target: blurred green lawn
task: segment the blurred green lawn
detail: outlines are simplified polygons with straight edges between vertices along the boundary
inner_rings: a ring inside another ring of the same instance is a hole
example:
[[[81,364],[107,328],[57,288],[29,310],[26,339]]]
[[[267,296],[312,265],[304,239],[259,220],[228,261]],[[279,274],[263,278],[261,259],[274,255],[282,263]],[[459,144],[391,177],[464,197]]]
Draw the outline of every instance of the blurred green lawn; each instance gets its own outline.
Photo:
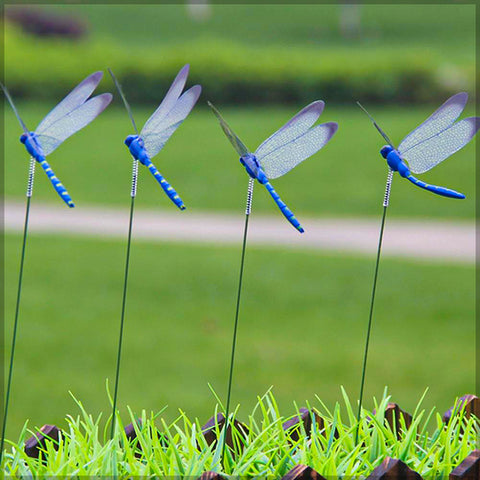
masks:
[[[241,415],[246,415],[255,402],[256,395],[264,393],[272,384],[284,414],[293,412],[293,400],[303,403],[318,394],[329,406],[341,399],[340,385],[345,386],[353,402],[357,396],[374,258],[251,247],[248,251],[238,344],[233,401],[242,403]],[[71,390],[91,413],[109,412],[104,379],[113,381],[125,252],[125,241],[30,235],[28,246],[8,438],[16,438],[25,419],[31,419],[31,426],[60,422],[65,414],[78,412],[67,390]],[[125,412],[126,403],[138,412],[142,408],[158,410],[168,403],[167,418],[173,418],[179,407],[204,422],[213,412],[215,402],[207,386],[209,381],[224,400],[240,253],[237,247],[179,245],[133,241],[119,407]],[[380,396],[385,384],[401,407],[412,411],[426,387],[431,387],[424,407],[436,406],[442,411],[449,407],[455,396],[474,390],[474,267],[387,259],[382,260],[366,390],[366,406],[372,409],[372,395]],[[6,235],[6,340],[10,343],[21,236]]]
[[[91,28],[88,37],[76,42],[54,37],[39,38],[20,32],[7,22],[5,36],[5,80],[17,97],[51,99],[91,71],[111,67],[121,78],[129,98],[151,105],[159,86],[166,87],[171,73],[187,62],[192,65],[191,80],[203,84],[206,94],[231,105],[239,105],[282,102],[296,105],[300,99],[306,103],[319,90],[331,101],[349,103],[358,96],[380,103],[433,103],[460,90],[474,91],[475,65],[475,13],[473,5],[371,5],[360,7],[361,34],[353,39],[341,35],[340,16],[351,7],[334,5],[212,5],[212,18],[203,23],[193,21],[183,5],[58,5],[47,7],[88,19]],[[31,5],[6,7],[30,10]],[[29,75],[25,75],[23,64],[29,64]]]
[[[384,142],[360,108],[342,108],[328,103],[320,121],[338,121],[340,126],[336,136],[324,149],[283,177],[273,182],[278,192],[300,219],[304,216],[379,216],[388,167],[378,151]],[[160,171],[175,188],[191,210],[222,210],[242,214],[248,176],[213,115],[204,104],[209,97],[202,97],[199,106],[173,136],[154,161]],[[78,207],[88,204],[113,204],[126,208],[129,202],[131,159],[123,141],[132,129],[125,111],[116,99],[117,104],[108,109],[91,125],[68,140],[48,158],[54,171],[68,189]],[[473,219],[475,174],[474,145],[472,141],[466,148],[421,177],[428,182],[445,186],[465,192],[467,200],[457,201],[437,196],[413,186],[410,182],[395,176],[389,215],[402,217]],[[252,150],[297,112],[297,108],[250,108],[224,109],[218,104],[229,124]],[[8,198],[23,199],[28,166],[28,158],[23,145],[18,141],[20,129],[11,111],[6,109],[5,153],[6,193]],[[371,112],[396,143],[431,114],[434,108],[373,108]],[[138,207],[175,208],[146,169],[142,168],[139,186]],[[33,129],[52,106],[20,103],[19,108],[27,125]],[[39,167],[34,198],[56,203],[60,201],[47,178]],[[254,210],[279,215],[268,193],[256,189]],[[133,106],[138,125],[143,125],[152,111]],[[105,82],[102,89],[110,86]]]
[[[184,6],[172,5],[64,5],[49,8],[59,12],[72,12],[88,20],[92,36],[117,41],[120,47],[137,47],[140,55],[153,44],[168,46],[214,37],[220,44],[224,40],[235,40],[241,43],[263,47],[278,45],[305,47],[312,46],[327,48],[369,49],[388,44],[390,48],[409,49],[427,48],[431,51],[439,51],[453,63],[473,60],[475,42],[474,5],[362,5],[359,9],[362,36],[354,41],[341,35],[340,18],[346,7],[335,5],[210,5],[211,17],[205,22],[193,22]]]

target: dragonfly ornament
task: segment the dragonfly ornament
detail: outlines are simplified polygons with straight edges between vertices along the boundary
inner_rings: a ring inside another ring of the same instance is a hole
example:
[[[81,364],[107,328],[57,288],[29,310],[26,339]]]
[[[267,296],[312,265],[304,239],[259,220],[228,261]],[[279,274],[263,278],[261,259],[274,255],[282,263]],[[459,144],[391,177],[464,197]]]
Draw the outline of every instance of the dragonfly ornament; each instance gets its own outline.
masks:
[[[386,159],[389,167],[392,171],[399,173],[401,177],[405,178],[415,185],[438,195],[458,199],[465,199],[464,194],[445,187],[428,184],[411,175],[425,173],[467,145],[477,132],[480,126],[480,120],[477,116],[456,121],[463,111],[467,102],[468,93],[462,92],[451,97],[426,120],[404,138],[396,149],[392,142],[367,111],[359,104],[372,121],[374,125],[388,143],[380,149],[381,156]]]
[[[145,124],[140,133],[137,128],[132,111],[121,86],[112,71],[108,69],[123,102],[136,134],[126,136],[125,143],[133,158],[132,173],[130,215],[127,244],[127,249],[120,322],[115,383],[113,401],[111,432],[111,438],[114,438],[116,419],[116,409],[118,394],[121,356],[126,303],[130,253],[135,200],[137,189],[138,161],[147,168],[160,185],[166,194],[181,211],[186,208],[182,200],[175,190],[159,172],[151,160],[155,156],[159,153],[168,140],[189,114],[195,105],[201,93],[201,85],[196,85],[182,93],[186,83],[189,71],[188,63],[180,70],[161,103]]]
[[[240,162],[245,168],[251,179],[255,179],[265,187],[285,217],[301,234],[305,231],[293,213],[282,200],[269,181],[283,176],[303,161],[314,154],[328,143],[338,129],[338,123],[331,122],[313,126],[323,111],[325,105],[323,101],[315,101],[303,109],[281,128],[267,139],[252,154],[228,125],[216,108],[209,101],[209,105],[218,119],[225,134],[240,157]]]
[[[393,174],[397,172],[416,186],[438,195],[456,199],[464,199],[465,195],[452,189],[423,182],[412,175],[425,173],[467,145],[476,134],[480,126],[480,117],[471,117],[456,121],[464,110],[468,97],[467,93],[461,92],[451,97],[420,125],[406,136],[397,148],[364,107],[358,101],[357,103],[368,116],[377,130],[388,143],[380,149],[381,156],[387,161],[389,169],[388,173],[383,204],[383,212],[379,237],[371,297],[362,372],[357,419],[356,442],[358,441],[362,403],[366,374],[367,361],[372,323],[376,289],[387,207],[388,209]]]
[[[259,146],[254,153],[250,152],[244,144],[228,125],[219,112],[209,101],[208,103],[219,121],[222,129],[240,157],[240,162],[245,168],[249,177],[240,269],[231,352],[226,405],[226,419],[225,428],[228,427],[237,335],[245,256],[249,218],[251,213],[253,189],[255,180],[264,185],[284,216],[300,233],[305,232],[298,220],[276,192],[269,181],[282,176],[326,145],[338,129],[338,124],[334,122],[325,123],[314,126],[323,111],[325,105],[323,101],[315,101],[303,109],[288,122]],[[222,449],[222,457],[224,457],[226,441],[225,434]]]
[[[28,233],[30,205],[32,196],[36,161],[40,164],[58,194],[69,207],[74,207],[74,204],[66,189],[54,173],[46,158],[51,153],[69,137],[93,121],[108,105],[111,101],[112,95],[107,93],[88,99],[98,85],[103,76],[103,72],[96,72],[85,79],[73,90],[43,119],[34,132],[28,130],[20,116],[8,91],[4,85],[0,83],[2,89],[16,116],[23,130],[20,140],[25,146],[31,157],[27,185],[27,197],[17,292],[9,365],[0,444],[0,469],[2,463],[6,429],[14,363],[21,297],[25,256]]]
[[[138,161],[148,169],[174,204],[182,211],[186,208],[182,200],[174,189],[165,178],[161,175],[151,159],[158,154],[171,136],[186,118],[195,105],[201,93],[201,85],[196,85],[181,94],[186,83],[189,71],[189,65],[185,65],[179,72],[163,100],[159,106],[147,121],[139,134],[130,106],[119,83],[111,70],[109,71],[125,105],[135,131],[134,135],[127,136],[125,143],[134,159]]]
[[[24,132],[19,139],[33,159],[40,164],[59,196],[70,208],[75,206],[67,190],[54,173],[46,158],[68,138],[91,122],[108,106],[112,99],[112,95],[108,92],[89,99],[103,77],[103,72],[98,71],[92,74],[84,80],[73,90],[44,118],[33,132],[28,130],[20,116],[6,88],[2,84],[1,86]],[[31,196],[31,190],[26,195]]]

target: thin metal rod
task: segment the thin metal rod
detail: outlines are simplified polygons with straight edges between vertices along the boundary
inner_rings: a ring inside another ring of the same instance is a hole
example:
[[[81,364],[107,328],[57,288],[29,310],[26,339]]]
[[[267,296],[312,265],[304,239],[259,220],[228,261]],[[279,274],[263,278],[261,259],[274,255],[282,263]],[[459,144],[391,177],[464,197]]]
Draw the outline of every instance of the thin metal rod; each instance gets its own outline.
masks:
[[[24,228],[20,264],[18,285],[15,312],[12,340],[10,355],[9,369],[5,401],[5,406],[2,427],[2,431],[0,443],[0,471],[2,466],[4,446],[7,421],[13,371],[16,342],[18,327],[18,321],[22,288],[24,264],[28,231],[30,207],[31,199],[33,191],[33,187],[35,171],[35,166],[36,160],[31,157],[30,162],[28,179],[26,197],[27,195]]]
[[[224,454],[226,442],[229,419],[231,395],[236,347],[241,295],[242,289],[244,266],[246,248],[248,228],[249,219],[251,211],[254,182],[254,178],[249,178],[245,216],[245,220],[240,268],[235,317],[232,344],[230,365],[227,395],[225,422],[225,432],[222,450],[222,458]]]
[[[118,394],[119,379],[122,348],[125,318],[126,304],[127,291],[129,268],[131,244],[133,220],[134,214],[134,206],[137,188],[138,168],[138,161],[134,159],[132,166],[132,177],[131,200],[129,223],[128,234],[124,280],[121,314],[118,345],[116,369],[115,383],[113,400],[111,434],[111,439],[113,439],[115,430],[116,411]]]
[[[386,215],[390,197],[391,185],[393,178],[393,171],[389,168],[386,185],[383,206],[383,211],[379,237],[376,260],[370,305],[367,332],[364,355],[359,400],[357,419],[357,424],[355,440],[355,445],[357,445],[360,425],[360,420],[363,398],[364,388],[366,375],[367,359],[368,355],[371,332],[375,299],[376,289],[381,252]]]

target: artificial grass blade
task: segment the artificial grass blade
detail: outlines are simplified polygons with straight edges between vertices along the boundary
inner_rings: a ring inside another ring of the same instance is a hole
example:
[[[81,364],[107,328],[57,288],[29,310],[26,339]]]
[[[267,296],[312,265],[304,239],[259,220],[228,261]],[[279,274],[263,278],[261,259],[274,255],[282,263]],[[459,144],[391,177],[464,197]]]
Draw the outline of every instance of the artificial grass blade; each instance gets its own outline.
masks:
[[[375,413],[365,410],[361,420],[362,426],[359,435],[359,443],[355,444],[356,425],[341,420],[341,403],[337,403],[332,407],[333,416],[320,412],[325,424],[324,430],[313,426],[310,432],[300,428],[298,441],[292,441],[288,434],[282,435],[283,423],[291,417],[292,408],[286,416],[276,409],[276,399],[270,394],[270,402],[258,398],[264,408],[258,406],[250,414],[244,419],[249,428],[248,436],[240,438],[236,429],[232,431],[242,449],[228,447],[222,460],[225,429],[217,427],[218,440],[215,446],[207,446],[198,420],[191,422],[183,412],[175,421],[167,424],[163,418],[153,421],[158,415],[141,412],[142,425],[134,424],[136,438],[129,440],[122,430],[120,417],[113,441],[101,436],[100,415],[94,417],[85,410],[81,402],[77,401],[78,415],[66,417],[58,446],[48,441],[39,459],[28,457],[24,451],[26,427],[16,442],[7,442],[12,448],[5,456],[4,475],[13,478],[44,478],[56,476],[88,476],[103,477],[115,475],[121,478],[198,477],[208,469],[223,475],[237,475],[243,478],[280,478],[299,463],[307,465],[325,477],[332,476],[343,478],[366,478],[386,457],[399,458],[424,478],[446,477],[475,447],[480,425],[477,418],[460,410],[447,426],[438,414],[436,424],[427,427],[428,420],[422,411],[415,415],[411,426],[398,437],[380,410]],[[385,391],[377,404],[379,409],[384,408],[390,400]],[[132,422],[139,416],[128,410],[129,417]],[[111,460],[115,455],[118,461],[114,467]],[[218,405],[214,411],[223,411]],[[235,419],[237,410],[230,415]],[[347,396],[344,403],[350,403]]]

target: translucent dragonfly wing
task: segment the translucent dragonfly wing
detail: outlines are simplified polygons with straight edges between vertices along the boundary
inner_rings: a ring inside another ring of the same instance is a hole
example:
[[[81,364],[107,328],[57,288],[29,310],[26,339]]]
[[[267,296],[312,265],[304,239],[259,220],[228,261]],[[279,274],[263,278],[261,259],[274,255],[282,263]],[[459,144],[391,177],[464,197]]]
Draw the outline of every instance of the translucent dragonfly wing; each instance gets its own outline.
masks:
[[[37,139],[42,147],[43,153],[46,156],[53,152],[63,141],[87,125],[92,121],[108,106],[112,99],[111,93],[105,93],[92,98],[74,109],[74,110],[63,116],[41,133],[37,133]]]
[[[338,129],[338,124],[334,122],[327,123],[318,125],[309,129],[300,136],[295,138],[288,143],[270,151],[265,156],[260,156],[255,153],[258,161],[269,179],[275,179],[285,174],[306,159],[315,153],[328,143]]]
[[[323,111],[325,105],[323,101],[315,101],[304,108],[283,126],[263,142],[256,150],[255,155],[258,158],[266,157],[269,154],[303,135],[318,119]]]
[[[44,118],[38,126],[35,132],[39,134],[46,134],[54,124],[83,104],[96,88],[103,77],[103,72],[99,71],[94,73],[86,78],[79,84]]]
[[[138,131],[136,123],[134,119],[132,111],[121,86],[119,82],[113,72],[110,68],[106,68],[109,72],[120,95],[126,109],[129,117],[134,128],[135,134],[138,135]]]
[[[480,127],[480,117],[472,117],[463,119],[457,122],[450,127],[412,147],[404,151],[399,151],[402,156],[408,162],[410,169],[413,173],[420,174],[429,170],[465,146],[474,136]]]
[[[214,106],[210,101],[208,104],[219,121],[222,129],[236,151],[241,157],[249,153],[247,148],[239,138],[233,131],[226,122],[223,118],[218,110]]]
[[[141,132],[142,136],[151,133],[157,132],[160,130],[162,122],[174,107],[181,94],[186,83],[189,71],[189,66],[187,63],[179,72],[174,80],[160,105],[150,117],[145,124]]]
[[[1,83],[0,82],[0,87],[1,87],[11,107],[25,134],[29,134],[28,130],[20,116],[8,91],[6,87]]]
[[[411,148],[420,143],[433,137],[449,127],[456,121],[464,109],[468,98],[468,93],[462,92],[451,97],[442,105],[426,120],[404,138],[398,147],[398,151],[405,153]]]
[[[363,106],[360,102],[356,101],[357,105],[363,110],[372,122],[374,126],[381,135],[392,148],[395,148],[392,142],[388,136],[384,131],[377,123],[375,120],[370,114]]]
[[[145,126],[140,135],[144,142],[144,146],[149,158],[153,158],[163,147],[168,140],[185,119],[191,111],[199,98],[201,91],[201,85],[196,85],[183,93],[160,123],[156,125],[157,130],[152,131],[149,127],[146,131]]]

